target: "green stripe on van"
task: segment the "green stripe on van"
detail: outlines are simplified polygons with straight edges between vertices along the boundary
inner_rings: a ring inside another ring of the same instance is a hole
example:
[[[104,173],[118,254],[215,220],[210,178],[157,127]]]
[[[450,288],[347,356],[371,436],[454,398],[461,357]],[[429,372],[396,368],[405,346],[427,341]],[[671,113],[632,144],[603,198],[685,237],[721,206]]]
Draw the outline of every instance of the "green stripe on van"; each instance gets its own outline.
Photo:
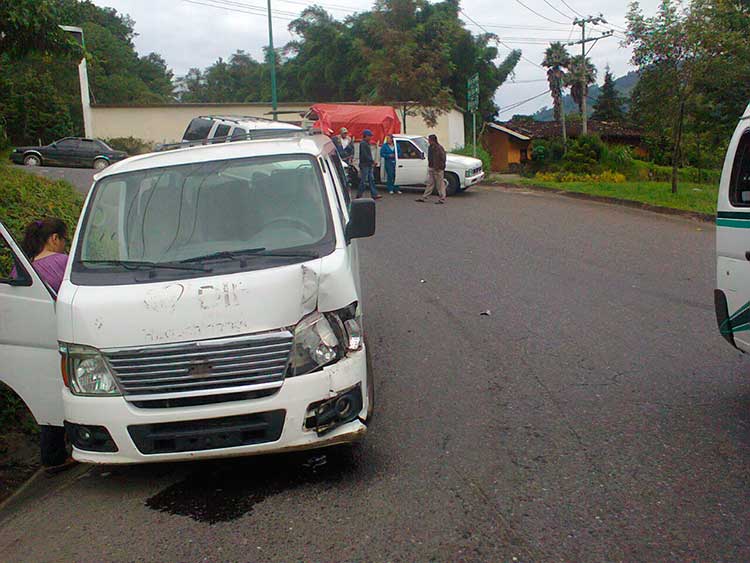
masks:
[[[739,228],[745,228],[750,229],[750,217],[748,220],[740,219],[729,219],[717,218],[716,223],[717,226]]]
[[[735,211],[731,212],[725,211],[717,211],[717,218],[730,219],[743,219],[750,220],[750,211],[743,212],[741,211]]]

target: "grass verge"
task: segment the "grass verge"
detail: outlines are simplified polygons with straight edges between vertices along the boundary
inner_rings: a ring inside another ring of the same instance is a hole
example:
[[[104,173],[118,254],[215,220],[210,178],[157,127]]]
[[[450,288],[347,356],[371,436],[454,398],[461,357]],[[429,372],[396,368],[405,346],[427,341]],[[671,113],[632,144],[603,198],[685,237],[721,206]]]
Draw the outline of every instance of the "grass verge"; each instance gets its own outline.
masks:
[[[565,182],[543,181],[534,179],[520,178],[518,179],[502,179],[504,183],[528,186],[536,186],[558,190],[626,200],[657,206],[712,215],[716,213],[718,186],[714,185],[689,183],[681,182],[677,194],[671,194],[671,184],[667,182],[637,182],[631,181],[619,183],[597,182]]]

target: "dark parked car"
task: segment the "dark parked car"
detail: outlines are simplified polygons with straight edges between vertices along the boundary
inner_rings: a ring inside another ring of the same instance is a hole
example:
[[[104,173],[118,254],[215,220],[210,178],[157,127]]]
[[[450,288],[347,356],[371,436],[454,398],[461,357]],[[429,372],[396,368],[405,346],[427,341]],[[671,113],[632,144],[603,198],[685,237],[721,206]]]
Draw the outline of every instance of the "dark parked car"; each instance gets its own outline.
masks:
[[[84,167],[102,169],[113,163],[127,158],[127,153],[114,150],[105,143],[99,140],[74,137],[66,137],[45,146],[31,147],[18,147],[11,152],[10,159],[15,163],[30,166],[48,165],[53,166]]]

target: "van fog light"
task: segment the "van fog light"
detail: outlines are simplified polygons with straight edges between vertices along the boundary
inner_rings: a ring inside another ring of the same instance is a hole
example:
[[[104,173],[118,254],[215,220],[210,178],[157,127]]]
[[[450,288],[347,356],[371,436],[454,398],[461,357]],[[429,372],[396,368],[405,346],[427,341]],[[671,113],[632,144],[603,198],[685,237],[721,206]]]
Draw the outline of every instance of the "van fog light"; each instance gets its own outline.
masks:
[[[85,451],[98,452],[115,452],[119,451],[106,427],[101,426],[73,424],[66,421],[64,424],[66,433],[69,440],[75,448]]]
[[[363,403],[361,384],[357,385],[340,393],[331,399],[316,402],[309,405],[305,419],[305,429],[314,429],[319,437],[341,425],[355,420],[362,409]]]

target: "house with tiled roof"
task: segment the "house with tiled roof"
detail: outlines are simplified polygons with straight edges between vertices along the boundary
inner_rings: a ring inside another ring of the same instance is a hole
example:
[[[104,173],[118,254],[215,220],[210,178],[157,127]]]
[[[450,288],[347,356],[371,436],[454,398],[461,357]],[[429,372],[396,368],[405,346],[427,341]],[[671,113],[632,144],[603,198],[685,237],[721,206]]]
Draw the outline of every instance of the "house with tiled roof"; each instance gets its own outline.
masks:
[[[492,161],[492,172],[511,172],[518,168],[531,157],[531,146],[534,140],[539,139],[543,140],[562,139],[562,128],[560,123],[553,121],[513,120],[499,123],[493,122],[487,123],[483,136],[483,144],[490,154]],[[641,132],[634,128],[611,122],[588,120],[588,134],[598,134],[606,144],[631,146],[635,154],[642,157],[647,155]],[[569,139],[576,139],[581,134],[581,124],[579,120],[567,124],[567,134]]]

